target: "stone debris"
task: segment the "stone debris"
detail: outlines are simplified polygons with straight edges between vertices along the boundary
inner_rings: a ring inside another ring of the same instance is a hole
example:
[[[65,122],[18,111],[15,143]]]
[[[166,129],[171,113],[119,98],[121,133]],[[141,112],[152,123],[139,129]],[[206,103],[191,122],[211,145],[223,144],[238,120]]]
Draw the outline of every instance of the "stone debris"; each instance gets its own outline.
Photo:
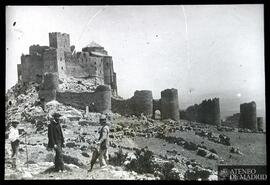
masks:
[[[94,92],[98,85],[104,85],[104,83],[102,80],[91,78],[83,79],[85,78],[75,78],[71,76],[68,76],[63,79],[61,79],[61,83],[59,85],[59,91],[64,92],[64,91],[75,92]]]
[[[208,132],[204,130],[200,130],[202,129],[199,130],[194,133],[199,136],[209,138],[207,139],[216,143],[219,143],[225,145],[230,146],[230,138],[227,136],[223,134],[219,134],[212,132]]]
[[[198,148],[197,155],[199,155],[203,157],[205,157],[211,159],[218,160],[219,158],[217,154],[210,151],[206,149],[202,148]]]
[[[243,154],[240,150],[239,147],[231,147],[230,152],[231,153],[235,153],[240,155],[244,155]]]
[[[206,181],[213,180],[217,180],[217,176],[216,172],[212,171],[213,170],[203,168],[199,166],[196,166],[192,169],[187,170],[185,174],[184,175],[185,180],[208,180]]]

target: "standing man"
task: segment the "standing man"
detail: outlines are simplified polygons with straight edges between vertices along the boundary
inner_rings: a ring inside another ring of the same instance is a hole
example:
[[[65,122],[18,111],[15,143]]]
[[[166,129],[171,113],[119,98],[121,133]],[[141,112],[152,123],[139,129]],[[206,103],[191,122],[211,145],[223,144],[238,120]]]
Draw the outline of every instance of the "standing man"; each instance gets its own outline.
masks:
[[[107,120],[106,115],[101,115],[100,119],[100,123],[102,126],[101,130],[99,132],[99,138],[96,144],[99,145],[99,149],[98,153],[96,149],[96,151],[94,151],[91,162],[91,166],[89,170],[87,171],[91,171],[98,157],[100,165],[100,167],[104,167],[107,166],[108,149],[109,145],[109,129],[111,125],[111,123]]]
[[[63,134],[59,121],[59,119],[62,115],[58,113],[54,113],[53,115],[52,113],[52,120],[51,118],[50,123],[48,126],[48,148],[52,148],[54,149],[56,154],[55,157],[55,170],[58,171],[64,171],[64,167],[63,156],[62,148],[64,145],[64,139]]]
[[[19,132],[17,128],[17,127],[19,123],[18,121],[11,121],[11,126],[9,134],[9,138],[11,142],[12,152],[12,168],[15,169],[16,169],[16,162],[19,146],[20,141],[19,138]]]

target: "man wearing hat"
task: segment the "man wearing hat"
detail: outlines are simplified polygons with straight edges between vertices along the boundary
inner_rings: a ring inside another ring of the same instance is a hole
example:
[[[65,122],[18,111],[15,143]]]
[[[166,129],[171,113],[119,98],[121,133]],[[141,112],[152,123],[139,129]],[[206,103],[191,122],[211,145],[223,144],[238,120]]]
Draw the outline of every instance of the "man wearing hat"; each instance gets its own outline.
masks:
[[[62,148],[64,145],[64,139],[63,134],[59,121],[59,119],[62,115],[58,113],[53,113],[50,120],[50,124],[48,126],[48,148],[52,148],[54,149],[56,154],[55,157],[55,170],[57,171],[62,170],[60,171],[64,171],[64,166],[63,157]]]
[[[18,151],[20,141],[19,138],[19,132],[17,127],[19,123],[18,121],[14,120],[15,121],[11,121],[11,127],[9,133],[9,138],[11,142],[12,152],[12,168],[16,168],[16,162]]]
[[[100,119],[100,123],[102,126],[101,130],[99,132],[99,138],[96,144],[99,145],[99,150],[96,155],[92,157],[91,164],[91,166],[89,170],[87,171],[91,171],[98,157],[101,168],[107,166],[107,158],[109,143],[109,128],[111,124],[107,119],[106,115],[101,115]]]

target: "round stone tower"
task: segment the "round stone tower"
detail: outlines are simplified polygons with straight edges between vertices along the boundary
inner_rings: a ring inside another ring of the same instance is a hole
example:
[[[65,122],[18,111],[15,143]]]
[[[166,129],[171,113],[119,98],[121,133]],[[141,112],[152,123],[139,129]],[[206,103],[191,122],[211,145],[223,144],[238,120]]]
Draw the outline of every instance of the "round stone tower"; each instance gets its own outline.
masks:
[[[221,124],[220,113],[220,109],[219,98],[214,98],[212,101],[212,111],[213,115],[212,113],[213,124],[217,125],[218,126],[222,125]]]
[[[57,73],[45,73],[44,75],[43,88],[47,90],[51,89],[55,89],[58,90],[59,86],[59,82]]]
[[[256,108],[256,104],[253,100],[252,102],[248,103],[241,104],[240,107],[240,112],[239,127],[241,128],[245,128],[253,130],[257,130],[257,125]]]
[[[106,85],[101,85],[96,88],[95,93],[94,102],[96,111],[102,113],[106,113],[111,111],[111,91],[110,86]]]
[[[39,99],[41,99],[45,101],[45,102],[49,102],[49,101],[57,99],[56,98],[56,92],[59,88],[59,84],[58,75],[57,73],[45,73],[43,77],[43,81],[40,85],[39,95]]]
[[[134,104],[134,113],[136,116],[140,116],[143,113],[145,116],[150,117],[152,116],[153,110],[153,102],[152,91],[148,90],[143,90],[141,91],[135,91],[133,98]]]
[[[258,131],[264,131],[265,130],[264,126],[263,117],[257,117],[257,127]]]
[[[167,119],[169,118],[177,121],[178,119],[179,121],[179,108],[178,97],[178,93],[177,89],[173,89],[173,88],[171,89],[167,89],[161,92],[161,118],[163,119]]]

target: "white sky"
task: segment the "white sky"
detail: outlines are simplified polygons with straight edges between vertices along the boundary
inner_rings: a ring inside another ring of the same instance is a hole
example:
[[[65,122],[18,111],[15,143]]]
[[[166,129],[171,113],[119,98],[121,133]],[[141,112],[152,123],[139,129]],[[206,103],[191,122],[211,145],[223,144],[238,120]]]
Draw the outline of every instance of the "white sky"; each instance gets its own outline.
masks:
[[[167,88],[174,88],[178,89],[180,108],[184,109],[194,103],[200,103],[204,98],[220,97],[222,117],[238,112],[240,103],[256,101],[258,117],[265,115],[264,44],[263,5],[184,5],[187,22],[186,28],[183,7],[179,6],[60,6],[7,6],[6,12],[6,90],[13,86],[17,81],[17,69],[16,64],[20,63],[21,53],[28,54],[30,44],[49,45],[48,32],[64,32],[70,34],[71,45],[75,45],[77,51],[81,51],[83,47],[93,40],[103,46],[113,56],[114,68],[117,74],[118,92],[121,97],[128,98],[132,96],[135,90],[152,90],[154,98],[160,98],[160,92]],[[12,25],[16,20],[16,26]]]

